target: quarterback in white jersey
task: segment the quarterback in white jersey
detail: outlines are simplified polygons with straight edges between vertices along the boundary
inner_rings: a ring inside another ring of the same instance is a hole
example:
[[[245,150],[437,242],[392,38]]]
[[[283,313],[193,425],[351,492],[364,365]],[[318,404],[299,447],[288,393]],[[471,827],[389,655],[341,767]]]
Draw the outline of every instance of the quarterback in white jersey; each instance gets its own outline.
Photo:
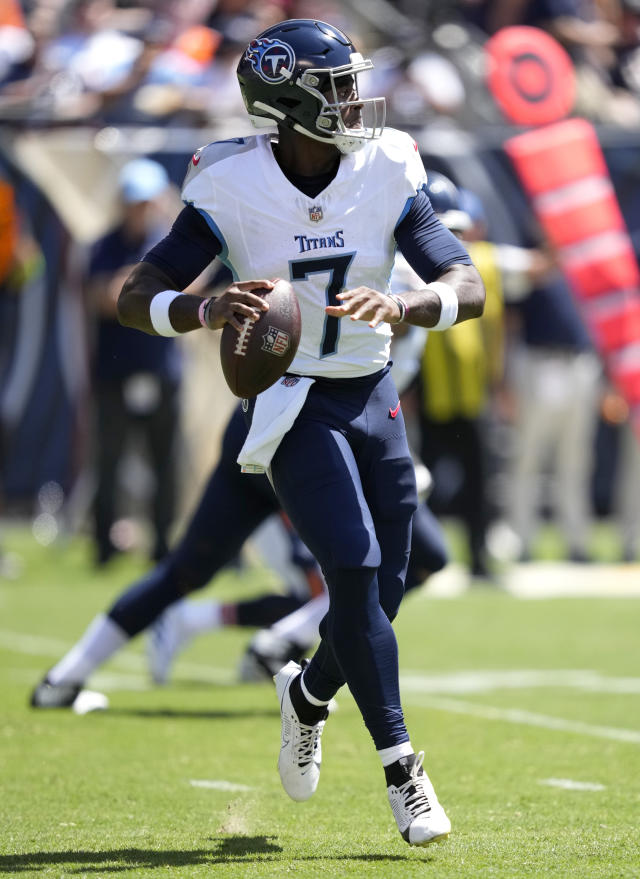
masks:
[[[190,165],[182,191],[183,200],[201,212],[224,247],[220,256],[238,281],[258,277],[275,278],[287,265],[301,309],[302,337],[289,373],[340,378],[369,374],[383,368],[389,359],[390,325],[384,321],[373,328],[360,321],[342,321],[323,312],[326,305],[338,305],[337,293],[364,285],[387,293],[396,247],[393,233],[409,204],[427,180],[414,140],[402,132],[387,128],[378,140],[367,142],[361,150],[344,156],[332,183],[315,196],[307,196],[289,181],[275,161],[270,134],[211,144],[196,153]]]
[[[278,766],[284,790],[296,801],[310,798],[318,785],[321,762],[320,740],[331,698],[347,682],[372,738],[383,767],[389,801],[401,835],[411,845],[424,845],[449,835],[450,822],[409,739],[400,702],[397,646],[392,624],[402,598],[409,555],[412,517],[417,507],[415,478],[397,391],[388,368],[390,325],[401,321],[438,330],[482,314],[485,288],[462,245],[436,218],[423,185],[426,180],[416,145],[406,134],[384,129],[384,98],[359,98],[357,77],[373,67],[342,32],[320,20],[302,19],[277,23],[249,42],[236,71],[246,109],[256,126],[277,126],[277,134],[211,144],[195,155],[182,191],[186,204],[166,239],[149,252],[126,280],[117,305],[121,323],[146,331],[172,336],[203,327],[214,331],[229,323],[237,330],[269,306],[254,290],[272,287],[276,278],[290,279],[300,301],[303,337],[289,375],[247,404],[250,440],[267,394],[278,396],[280,385],[296,388],[291,417],[272,445],[267,464],[278,499],[300,536],[322,567],[329,595],[329,608],[320,628],[321,642],[305,669],[291,661],[275,677],[283,728]],[[217,256],[230,266],[235,280],[221,295],[207,299],[181,293]],[[397,247],[425,285],[398,296],[388,291],[388,280]]]

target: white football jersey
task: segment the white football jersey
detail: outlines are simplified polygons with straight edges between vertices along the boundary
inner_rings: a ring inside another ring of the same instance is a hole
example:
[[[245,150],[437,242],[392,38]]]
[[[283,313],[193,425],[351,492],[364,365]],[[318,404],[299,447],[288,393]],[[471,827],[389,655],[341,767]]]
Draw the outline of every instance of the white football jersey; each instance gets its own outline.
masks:
[[[387,128],[380,139],[366,143],[360,151],[342,156],[337,176],[317,197],[308,198],[285,177],[273,156],[270,133],[211,144],[195,153],[182,189],[183,200],[202,212],[224,247],[220,257],[230,268],[236,281],[283,277],[293,283],[301,309],[302,333],[298,351],[289,371],[301,375],[340,378],[371,374],[388,363],[391,329],[385,322],[372,330],[365,321],[327,317],[324,310],[327,304],[339,304],[335,297],[341,290],[365,286],[387,293],[396,247],[393,231],[427,177],[415,143],[408,134]]]

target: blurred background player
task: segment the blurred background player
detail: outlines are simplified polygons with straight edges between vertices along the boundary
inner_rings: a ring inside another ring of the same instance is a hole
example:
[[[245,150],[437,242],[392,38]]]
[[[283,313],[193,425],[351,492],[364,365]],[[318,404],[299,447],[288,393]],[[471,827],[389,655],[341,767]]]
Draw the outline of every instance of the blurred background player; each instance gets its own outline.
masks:
[[[492,574],[489,566],[486,539],[490,518],[488,505],[485,421],[491,388],[502,374],[502,301],[499,288],[488,282],[485,271],[483,277],[487,294],[483,316],[479,320],[463,322],[440,333],[431,334],[421,355],[418,387],[421,436],[420,454],[432,475],[434,486],[433,498],[434,510],[453,509],[464,525],[468,551],[470,575],[474,578],[489,578]],[[463,206],[460,191],[446,175],[431,171],[428,177],[427,189],[432,205],[441,222],[466,244],[475,220]]]
[[[176,503],[176,444],[178,437],[181,372],[180,352],[175,339],[149,335],[123,327],[116,317],[116,301],[123,282],[133,266],[166,234],[176,208],[166,171],[162,165],[147,158],[133,159],[121,169],[118,181],[121,217],[116,227],[95,243],[90,259],[86,284],[87,301],[95,320],[95,340],[92,363],[95,428],[96,490],[94,505],[94,531],[97,564],[103,565],[123,546],[114,541],[113,526],[122,515],[122,497],[124,493],[123,465],[133,440],[143,440],[137,447],[148,464],[151,480],[149,505],[152,530],[151,558],[158,561],[168,550],[169,530],[174,518]]]
[[[287,595],[272,593],[241,602],[191,604],[180,601],[185,595],[203,587],[224,567],[234,561],[246,540],[256,528],[281,509],[266,475],[243,475],[236,459],[248,433],[239,404],[232,415],[223,438],[220,458],[204,490],[200,501],[181,539],[170,553],[149,573],[126,589],[107,612],[96,617],[81,638],[49,672],[32,693],[31,703],[34,708],[72,708],[80,712],[107,707],[107,701],[103,695],[82,688],[89,676],[135,636],[159,619],[165,610],[178,602],[178,611],[168,615],[151,638],[151,675],[159,682],[166,680],[174,654],[197,634],[225,623],[256,627],[269,625],[302,605],[306,599],[299,587]],[[419,586],[430,573],[440,570],[447,562],[447,551],[441,530],[425,506],[421,504],[414,519],[414,551],[407,582]],[[317,564],[296,537],[296,563],[304,568],[310,595],[319,591]],[[301,652],[314,642],[307,638],[298,647]]]
[[[270,572],[279,578],[282,588],[274,592],[259,594],[254,598],[238,601],[230,599],[221,602],[211,598],[197,601],[185,599],[177,601],[166,609],[147,630],[146,649],[151,680],[157,684],[165,684],[170,677],[174,660],[197,636],[228,626],[247,628],[268,627],[293,614],[306,605],[315,604],[314,599],[326,596],[326,587],[319,566],[293,529],[285,514],[281,512],[273,512],[250,536],[251,549]],[[290,659],[301,659],[303,647],[289,645],[282,666]],[[240,677],[247,680],[252,678],[243,675],[241,664]],[[247,478],[243,478],[241,487],[247,487]],[[247,492],[247,500],[251,500],[251,492]]]
[[[151,571],[124,591],[107,612],[96,617],[78,643],[51,669],[32,694],[32,707],[73,707],[79,695],[83,706],[105,707],[105,698],[87,696],[82,685],[90,674],[136,635],[148,627],[165,609],[188,593],[204,586],[215,573],[235,559],[245,541],[258,525],[280,508],[266,476],[248,477],[242,474],[236,460],[247,433],[242,412],[239,404],[234,411],[223,436],[220,457],[183,536],[171,552]],[[284,604],[279,615],[287,613],[293,606]],[[256,620],[255,625],[264,625],[263,617]]]

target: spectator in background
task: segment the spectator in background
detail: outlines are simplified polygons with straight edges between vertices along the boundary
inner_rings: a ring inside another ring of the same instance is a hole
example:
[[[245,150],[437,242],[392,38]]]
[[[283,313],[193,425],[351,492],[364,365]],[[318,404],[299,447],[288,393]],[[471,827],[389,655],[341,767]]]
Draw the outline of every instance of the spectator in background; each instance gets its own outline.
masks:
[[[113,0],[72,0],[66,3],[57,0],[51,3],[37,3],[30,11],[27,20],[33,48],[29,64],[14,72],[13,80],[2,91],[2,107],[16,115],[50,119],[80,120],[94,117],[122,90],[133,89],[140,78],[131,74],[143,67],[144,45],[138,37],[125,32],[118,21],[119,12]]]
[[[601,366],[565,280],[559,272],[536,286],[528,296],[509,306],[510,361],[506,373],[515,402],[512,466],[510,484],[509,516],[511,525],[521,542],[521,559],[527,562],[531,557],[544,500],[548,503],[564,537],[569,558],[576,562],[588,561],[588,541],[591,512],[590,488],[600,391]],[[546,472],[554,477],[547,483],[552,492],[543,492]]]
[[[145,117],[150,121],[155,119],[174,124],[204,125],[209,121],[209,113],[212,102],[211,92],[213,85],[212,74],[221,37],[216,31],[203,25],[192,25],[180,32],[174,40],[157,52],[150,65],[145,78],[135,93],[130,95],[133,117]]]
[[[59,23],[60,31],[41,51],[39,70],[46,75],[47,87],[43,96],[51,105],[54,115],[66,118],[90,118],[100,113],[111,92],[118,93],[144,58],[144,44],[141,39],[118,28],[116,3],[112,0],[73,0],[61,10]]]
[[[482,329],[486,361],[481,361],[479,340],[457,349],[467,357],[478,356],[476,369],[468,368],[464,374],[477,380],[477,384],[460,382],[448,385],[433,378],[432,386],[442,407],[460,405],[472,417],[474,398],[480,425],[485,426],[486,406],[493,390],[498,417],[512,421],[512,447],[508,464],[506,510],[508,523],[519,539],[521,560],[531,559],[543,507],[549,507],[560,528],[570,560],[588,561],[588,538],[591,515],[591,478],[600,393],[601,366],[566,282],[556,267],[555,255],[544,248],[514,246],[488,242],[488,222],[477,196],[461,189],[458,204],[473,221],[461,234],[486,287],[485,315],[472,325]],[[472,480],[466,491],[480,493],[474,480],[484,482],[485,473],[473,464]],[[434,353],[432,336],[425,350],[425,357]],[[438,467],[431,467],[437,489]],[[468,434],[472,427],[465,424],[460,435]],[[500,351],[504,350],[506,367],[502,367]],[[479,515],[474,527],[482,534]],[[502,312],[504,300],[504,317],[499,321],[497,307]],[[437,498],[432,499],[434,511],[438,513]],[[430,424],[423,438],[428,443]],[[454,436],[451,447],[461,440]],[[482,469],[485,457],[478,458]],[[486,430],[479,437],[484,441]]]
[[[151,504],[154,535],[152,557],[156,561],[167,553],[169,531],[175,512],[175,471],[174,446],[177,438],[180,379],[179,353],[174,339],[134,332],[120,325],[116,316],[116,301],[124,280],[133,266],[167,232],[170,216],[164,212],[162,200],[169,194],[169,180],[163,166],[148,159],[136,159],[125,165],[120,173],[119,188],[123,216],[116,228],[96,243],[90,261],[86,286],[89,305],[96,317],[96,340],[93,361],[94,390],[96,410],[96,449],[97,487],[95,501],[95,535],[97,564],[105,564],[117,550],[110,533],[117,518],[118,470],[128,440],[135,431],[143,433],[155,482]]]

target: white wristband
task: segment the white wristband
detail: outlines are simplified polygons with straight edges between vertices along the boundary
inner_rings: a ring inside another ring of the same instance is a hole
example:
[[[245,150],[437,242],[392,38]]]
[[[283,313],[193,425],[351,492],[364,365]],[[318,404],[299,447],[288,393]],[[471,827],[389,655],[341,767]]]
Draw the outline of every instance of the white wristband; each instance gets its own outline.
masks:
[[[150,317],[151,323],[154,329],[159,335],[167,337],[174,337],[182,334],[175,330],[170,321],[169,316],[169,308],[174,299],[182,294],[174,290],[166,290],[156,294],[151,301],[150,306]]]
[[[429,329],[439,331],[447,329],[455,323],[458,313],[458,298],[456,292],[449,284],[442,282],[433,282],[426,287],[436,293],[440,300],[441,304],[441,312],[437,324]]]

